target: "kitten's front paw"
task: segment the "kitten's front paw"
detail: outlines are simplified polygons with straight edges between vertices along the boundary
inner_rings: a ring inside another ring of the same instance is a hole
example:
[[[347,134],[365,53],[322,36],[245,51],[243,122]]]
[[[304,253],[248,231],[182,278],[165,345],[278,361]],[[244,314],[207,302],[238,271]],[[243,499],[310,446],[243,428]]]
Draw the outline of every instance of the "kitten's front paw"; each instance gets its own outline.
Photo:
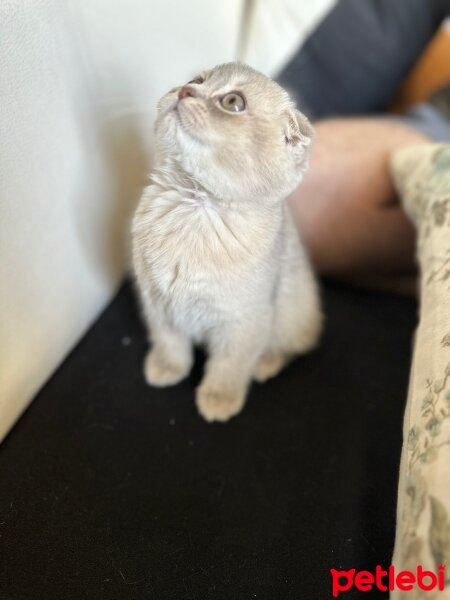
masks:
[[[222,389],[208,385],[202,385],[197,389],[196,398],[196,404],[200,414],[209,422],[216,421],[226,421],[240,412],[244,406],[245,400],[245,390],[238,390]]]
[[[155,349],[152,349],[147,355],[144,362],[144,374],[147,384],[158,387],[164,387],[177,384],[189,374],[191,364],[178,364],[174,361],[170,361]]]
[[[279,374],[279,373],[289,361],[291,357],[284,353],[268,353],[262,355],[254,370],[253,377],[257,382],[262,383]]]

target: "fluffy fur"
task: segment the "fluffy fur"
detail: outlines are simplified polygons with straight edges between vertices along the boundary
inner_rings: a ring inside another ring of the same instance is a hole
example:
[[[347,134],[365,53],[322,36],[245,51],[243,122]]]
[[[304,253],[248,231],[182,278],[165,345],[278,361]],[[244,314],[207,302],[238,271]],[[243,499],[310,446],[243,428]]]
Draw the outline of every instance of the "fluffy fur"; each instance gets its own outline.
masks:
[[[204,345],[208,355],[205,374],[196,392],[197,408],[207,421],[225,421],[242,410],[251,378],[261,382],[276,375],[295,355],[307,352],[317,344],[322,320],[316,282],[285,201],[286,196],[298,185],[307,166],[313,132],[310,123],[295,107],[285,91],[273,81],[245,65],[230,62],[207,71],[184,87],[172,90],[160,100],[156,124],[156,163],[151,185],[145,189],[133,221],[133,264],[144,313],[150,332],[151,348],[145,359],[144,370],[147,383],[157,386],[173,385],[188,376],[193,360],[193,344]],[[241,113],[224,110],[223,99],[229,92],[239,92],[247,104]]]

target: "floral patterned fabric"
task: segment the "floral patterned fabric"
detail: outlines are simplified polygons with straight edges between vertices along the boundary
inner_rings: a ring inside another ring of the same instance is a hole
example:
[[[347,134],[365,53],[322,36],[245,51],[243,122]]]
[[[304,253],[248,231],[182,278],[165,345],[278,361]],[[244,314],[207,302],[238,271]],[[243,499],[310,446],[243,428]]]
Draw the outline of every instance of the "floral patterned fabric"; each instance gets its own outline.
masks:
[[[405,209],[416,225],[418,232],[418,260],[421,272],[420,317],[416,337],[404,423],[404,442],[400,470],[397,532],[393,563],[397,569],[416,571],[418,564],[435,572],[440,565],[446,564],[446,586],[444,591],[396,591],[391,593],[391,600],[450,599],[450,145],[426,144],[398,151],[392,157],[391,164],[394,180]]]

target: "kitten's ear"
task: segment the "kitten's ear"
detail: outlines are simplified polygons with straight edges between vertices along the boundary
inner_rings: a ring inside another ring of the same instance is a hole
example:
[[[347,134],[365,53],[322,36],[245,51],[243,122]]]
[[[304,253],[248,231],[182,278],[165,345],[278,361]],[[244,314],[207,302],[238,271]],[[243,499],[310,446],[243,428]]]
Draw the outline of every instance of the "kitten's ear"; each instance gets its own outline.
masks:
[[[307,117],[297,110],[290,110],[287,114],[285,129],[285,143],[292,148],[299,161],[303,161],[309,153],[311,144],[314,137],[314,130],[310,122]]]

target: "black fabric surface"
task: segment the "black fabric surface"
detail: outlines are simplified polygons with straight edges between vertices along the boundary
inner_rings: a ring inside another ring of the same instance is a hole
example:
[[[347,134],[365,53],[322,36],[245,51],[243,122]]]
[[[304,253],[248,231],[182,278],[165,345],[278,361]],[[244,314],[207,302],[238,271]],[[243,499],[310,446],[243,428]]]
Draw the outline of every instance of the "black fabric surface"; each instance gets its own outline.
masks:
[[[406,393],[416,307],[413,302],[327,285],[324,296],[328,324],[321,348],[308,357],[299,359],[276,379],[253,387],[245,411],[227,424],[207,424],[197,415],[192,394],[200,375],[201,360],[190,379],[175,387],[163,390],[146,387],[140,370],[146,346],[144,331],[128,284],[34,401],[0,449],[0,599],[5,600],[74,600],[331,599],[330,568],[369,568],[390,564],[394,533],[396,493],[403,410]],[[351,591],[340,598],[361,598],[360,591]],[[370,598],[383,597],[372,591]]]

